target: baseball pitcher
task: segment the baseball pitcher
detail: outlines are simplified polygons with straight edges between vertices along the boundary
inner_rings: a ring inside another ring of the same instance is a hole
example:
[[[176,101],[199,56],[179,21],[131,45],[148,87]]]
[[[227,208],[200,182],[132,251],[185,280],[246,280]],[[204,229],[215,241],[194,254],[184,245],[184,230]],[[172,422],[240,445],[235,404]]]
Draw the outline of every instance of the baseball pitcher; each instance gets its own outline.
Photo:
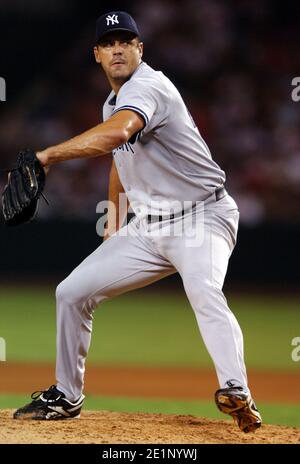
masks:
[[[162,72],[156,71],[143,61],[143,46],[135,20],[127,12],[115,11],[98,17],[96,28],[95,60],[101,65],[112,89],[103,107],[103,123],[65,142],[38,152],[27,150],[20,153],[16,168],[10,173],[8,183],[3,194],[3,211],[7,225],[13,226],[31,220],[37,212],[39,198],[43,193],[47,169],[57,163],[77,158],[97,157],[112,152],[113,160],[110,176],[109,198],[113,207],[109,211],[104,242],[74,270],[57,288],[57,350],[56,383],[49,388],[32,396],[32,402],[14,412],[14,419],[63,419],[79,417],[84,400],[83,392],[85,365],[92,334],[93,312],[107,299],[144,286],[176,272],[181,276],[186,294],[194,311],[201,335],[215,366],[220,388],[214,393],[217,408],[233,417],[243,432],[255,431],[261,424],[261,418],[249,391],[243,352],[243,337],[238,322],[228,306],[222,290],[229,258],[236,244],[239,215],[236,203],[224,188],[225,173],[212,158],[210,151],[194,123],[178,90]],[[119,195],[124,192],[135,215],[129,224],[123,225],[127,211],[119,211]],[[110,221],[114,208],[117,212],[118,222]]]

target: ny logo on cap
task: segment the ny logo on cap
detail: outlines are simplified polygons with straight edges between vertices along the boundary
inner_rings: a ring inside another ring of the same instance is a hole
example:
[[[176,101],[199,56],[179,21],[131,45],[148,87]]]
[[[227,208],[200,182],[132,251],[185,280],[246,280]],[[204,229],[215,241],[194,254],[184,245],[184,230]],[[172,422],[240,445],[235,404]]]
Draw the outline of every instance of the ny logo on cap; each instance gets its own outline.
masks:
[[[114,15],[109,15],[106,17],[107,25],[108,26],[110,24],[119,24],[118,17],[118,15],[112,14]]]

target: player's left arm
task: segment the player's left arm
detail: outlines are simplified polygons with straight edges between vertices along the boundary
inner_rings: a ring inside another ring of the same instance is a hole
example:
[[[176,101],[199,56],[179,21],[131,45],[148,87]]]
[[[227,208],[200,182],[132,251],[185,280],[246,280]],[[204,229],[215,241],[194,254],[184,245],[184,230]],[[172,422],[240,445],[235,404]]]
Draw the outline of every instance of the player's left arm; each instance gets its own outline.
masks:
[[[143,118],[137,113],[133,111],[124,109],[111,116],[108,120],[67,141],[55,146],[46,149],[37,153],[37,157],[43,166],[49,166],[64,161],[79,158],[87,158],[100,156],[109,153],[120,145],[127,143],[132,136],[142,130],[145,124]]]

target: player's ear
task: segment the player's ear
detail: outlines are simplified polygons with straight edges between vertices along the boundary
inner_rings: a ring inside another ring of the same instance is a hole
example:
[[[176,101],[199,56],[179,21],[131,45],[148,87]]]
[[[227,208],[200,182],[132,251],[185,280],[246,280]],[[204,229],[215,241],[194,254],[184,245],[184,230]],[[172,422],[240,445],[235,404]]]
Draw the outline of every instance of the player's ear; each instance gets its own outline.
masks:
[[[94,49],[94,53],[95,59],[97,63],[101,63],[101,61],[99,51],[98,46],[94,46],[93,51]]]
[[[143,55],[144,46],[143,42],[139,42],[138,45],[139,50],[140,54],[140,57],[144,56]]]

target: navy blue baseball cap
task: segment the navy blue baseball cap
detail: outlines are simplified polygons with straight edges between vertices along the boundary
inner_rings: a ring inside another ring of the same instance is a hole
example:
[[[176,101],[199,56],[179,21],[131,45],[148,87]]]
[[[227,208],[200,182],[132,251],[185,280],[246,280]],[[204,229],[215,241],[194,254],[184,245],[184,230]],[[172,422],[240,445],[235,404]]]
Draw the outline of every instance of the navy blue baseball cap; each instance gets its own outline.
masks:
[[[102,15],[97,19],[96,26],[96,43],[98,43],[107,33],[117,31],[127,31],[139,36],[139,31],[135,21],[129,14],[123,11],[114,11]]]

